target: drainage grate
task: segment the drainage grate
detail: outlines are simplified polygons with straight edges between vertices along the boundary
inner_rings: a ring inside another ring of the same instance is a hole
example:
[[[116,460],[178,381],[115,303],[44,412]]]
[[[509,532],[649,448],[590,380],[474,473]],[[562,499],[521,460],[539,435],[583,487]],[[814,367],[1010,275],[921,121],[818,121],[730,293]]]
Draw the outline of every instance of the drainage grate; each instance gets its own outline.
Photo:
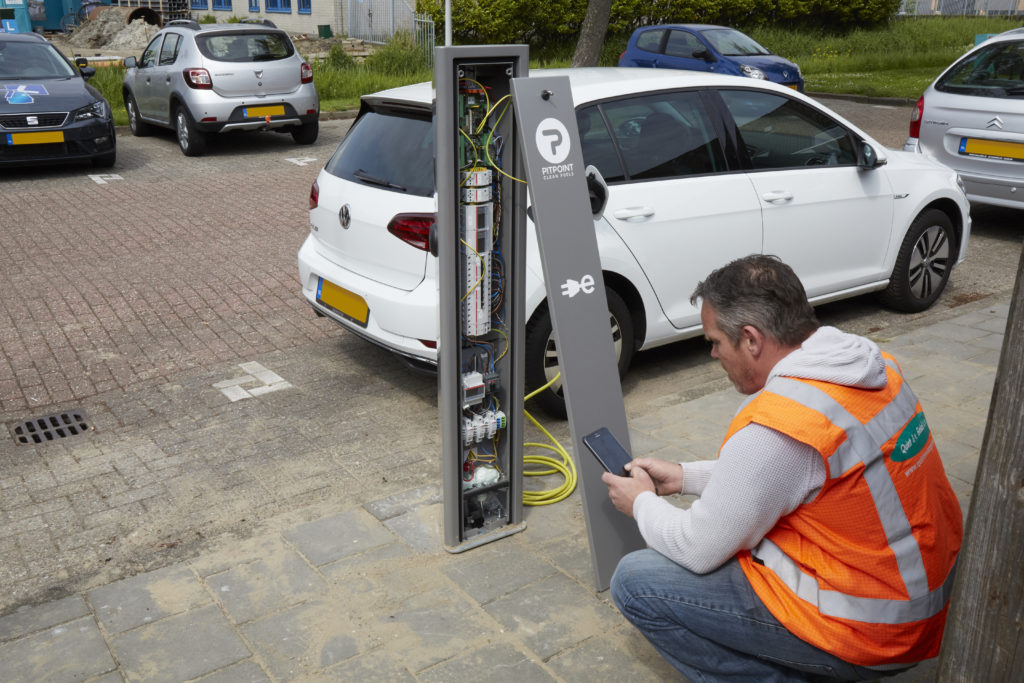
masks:
[[[86,422],[84,412],[80,411],[69,411],[31,419],[15,426],[13,430],[15,438],[21,444],[35,444],[84,433],[90,429]]]

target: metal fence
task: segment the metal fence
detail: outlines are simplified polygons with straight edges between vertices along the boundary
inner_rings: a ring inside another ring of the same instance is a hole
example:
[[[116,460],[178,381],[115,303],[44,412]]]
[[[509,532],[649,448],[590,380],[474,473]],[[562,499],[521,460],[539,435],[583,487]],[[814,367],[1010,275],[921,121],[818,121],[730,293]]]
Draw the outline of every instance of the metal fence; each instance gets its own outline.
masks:
[[[1024,16],[1024,0],[903,0],[898,14],[904,16]]]
[[[429,15],[416,13],[406,0],[344,0],[344,20],[345,32],[349,37],[361,39],[373,43],[383,44],[397,32],[406,32],[413,36],[417,45],[421,47],[428,65],[432,65],[434,42],[434,23]]]

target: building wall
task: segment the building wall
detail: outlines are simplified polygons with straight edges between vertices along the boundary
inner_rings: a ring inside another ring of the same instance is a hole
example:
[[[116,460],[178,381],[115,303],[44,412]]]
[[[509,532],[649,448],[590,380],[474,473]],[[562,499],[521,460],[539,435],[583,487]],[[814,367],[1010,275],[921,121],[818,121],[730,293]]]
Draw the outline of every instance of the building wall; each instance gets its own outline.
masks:
[[[333,35],[345,35],[341,0],[311,0],[310,14],[299,14],[299,0],[291,0],[291,6],[289,11],[276,11],[267,9],[266,0],[255,0],[260,11],[250,11],[249,4],[250,0],[190,0],[192,17],[198,19],[208,14],[215,16],[218,22],[226,22],[232,17],[257,19],[269,19],[278,27],[294,33],[318,34],[319,26],[330,26]],[[230,9],[221,9],[220,4],[232,3]],[[215,1],[219,6],[214,7]]]

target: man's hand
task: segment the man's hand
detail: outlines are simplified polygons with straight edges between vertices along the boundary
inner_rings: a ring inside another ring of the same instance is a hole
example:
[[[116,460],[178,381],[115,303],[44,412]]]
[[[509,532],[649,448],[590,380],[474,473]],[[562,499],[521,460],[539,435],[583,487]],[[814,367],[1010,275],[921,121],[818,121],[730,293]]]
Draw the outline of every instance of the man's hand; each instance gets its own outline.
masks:
[[[627,464],[626,468],[635,474],[637,470],[643,470],[653,482],[656,493],[660,496],[675,494],[682,492],[683,478],[682,467],[676,463],[672,463],[656,458],[637,458]]]
[[[654,481],[650,477],[645,469],[640,467],[632,467],[630,477],[617,476],[608,472],[602,473],[602,481],[608,486],[609,496],[617,510],[631,517],[633,516],[633,502],[638,495],[645,491],[656,492]]]

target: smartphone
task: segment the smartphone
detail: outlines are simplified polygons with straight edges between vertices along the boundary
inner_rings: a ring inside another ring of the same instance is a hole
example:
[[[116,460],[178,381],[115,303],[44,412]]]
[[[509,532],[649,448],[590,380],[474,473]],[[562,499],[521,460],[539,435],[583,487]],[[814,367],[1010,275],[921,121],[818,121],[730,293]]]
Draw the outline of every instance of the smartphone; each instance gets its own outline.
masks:
[[[583,443],[588,448],[601,464],[606,471],[621,476],[630,476],[629,471],[625,469],[625,465],[633,459],[607,427],[601,428],[583,437]]]

